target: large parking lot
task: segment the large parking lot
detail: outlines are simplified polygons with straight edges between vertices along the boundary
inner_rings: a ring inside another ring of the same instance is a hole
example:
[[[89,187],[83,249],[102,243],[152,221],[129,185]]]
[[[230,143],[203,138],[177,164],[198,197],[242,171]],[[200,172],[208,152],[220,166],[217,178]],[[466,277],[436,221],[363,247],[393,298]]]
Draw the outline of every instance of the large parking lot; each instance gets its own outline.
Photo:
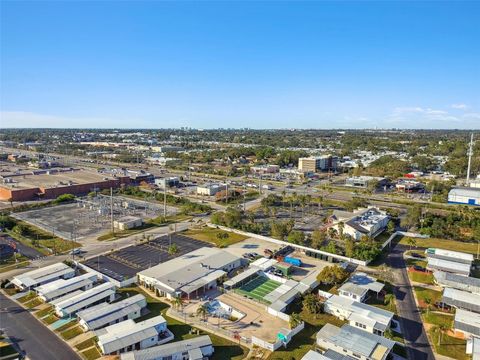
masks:
[[[209,243],[204,242],[181,235],[173,234],[159,237],[146,243],[138,245],[134,245],[103,255],[86,260],[83,264],[112,278],[119,281],[134,277],[138,272],[198,249],[202,247],[212,247]],[[178,251],[175,255],[169,255],[168,250],[170,244],[176,244]]]
[[[108,197],[100,197],[96,198],[88,198],[82,199],[74,203],[49,207],[13,214],[12,216],[36,226],[63,238],[67,240],[81,240],[85,238],[91,237],[95,238],[104,233],[110,230],[111,225],[110,208],[110,201]],[[144,218],[144,220],[163,215],[163,207],[155,203],[141,201],[133,199],[116,196],[113,202],[113,215],[115,219],[125,216],[132,216]],[[168,215],[175,214],[178,209],[168,206],[167,211]]]

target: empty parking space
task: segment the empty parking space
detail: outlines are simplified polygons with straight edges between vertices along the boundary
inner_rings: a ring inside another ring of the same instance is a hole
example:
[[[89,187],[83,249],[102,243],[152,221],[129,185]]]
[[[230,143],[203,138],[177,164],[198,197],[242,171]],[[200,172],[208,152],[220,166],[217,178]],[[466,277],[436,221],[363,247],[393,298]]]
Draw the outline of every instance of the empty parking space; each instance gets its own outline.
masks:
[[[121,281],[135,276],[138,272],[198,249],[202,247],[211,247],[211,244],[190,238],[182,235],[175,234],[162,236],[143,244],[130,246],[113,252],[108,254],[92,258],[81,263],[116,280]],[[169,247],[174,244],[176,245],[178,251],[174,254],[168,254]]]

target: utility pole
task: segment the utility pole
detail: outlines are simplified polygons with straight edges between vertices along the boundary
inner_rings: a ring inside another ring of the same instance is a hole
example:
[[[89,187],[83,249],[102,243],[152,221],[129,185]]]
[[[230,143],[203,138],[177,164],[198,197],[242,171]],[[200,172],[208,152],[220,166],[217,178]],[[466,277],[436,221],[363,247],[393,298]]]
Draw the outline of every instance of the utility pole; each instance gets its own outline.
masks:
[[[466,180],[466,186],[469,186],[470,180],[471,162],[471,161],[473,154],[473,133],[471,133],[471,137],[469,147],[469,149],[467,153],[468,157],[467,177]]]
[[[163,214],[164,212],[164,218],[166,222],[167,213],[166,198],[166,180],[164,183],[164,209]]]
[[[115,232],[114,228],[114,224],[113,207],[113,189],[111,186],[110,191],[110,210],[111,224],[111,228],[112,234],[113,236]]]

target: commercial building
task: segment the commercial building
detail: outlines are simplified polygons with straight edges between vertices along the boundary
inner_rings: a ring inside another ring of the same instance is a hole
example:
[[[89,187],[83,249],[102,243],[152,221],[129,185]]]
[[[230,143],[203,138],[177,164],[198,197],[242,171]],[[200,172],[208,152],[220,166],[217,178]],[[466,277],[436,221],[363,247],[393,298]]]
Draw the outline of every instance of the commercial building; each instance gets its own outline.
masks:
[[[160,315],[137,323],[131,319],[123,321],[117,324],[111,325],[97,331],[98,341],[98,345],[101,351],[105,355],[114,355],[128,351],[139,350],[165,343],[174,339],[174,335],[168,330],[166,320]]]
[[[142,285],[152,290],[156,291],[157,295],[172,298],[179,296],[189,298],[198,296],[208,291],[217,287],[217,282],[224,278],[227,273],[241,266],[241,258],[233,255],[226,251],[215,248],[204,247],[183,255],[138,273],[138,282]]]
[[[451,288],[445,288],[443,294],[442,298],[442,302],[453,307],[478,313],[480,313],[480,295],[467,292]]]
[[[328,155],[322,155],[324,156],[313,157],[309,157],[299,158],[298,167],[299,170],[305,173],[311,172],[312,173],[320,171],[336,171],[337,167],[338,158],[336,156]]]
[[[409,192],[418,191],[424,188],[424,184],[418,181],[407,179],[400,179],[395,185],[396,190],[398,191],[405,192]]]
[[[42,268],[30,271],[20,275],[14,277],[11,282],[18,288],[22,290],[27,289],[32,289],[38,286],[60,279],[67,279],[72,278],[75,274],[75,270],[63,263],[57,263]]]
[[[379,282],[374,278],[362,272],[359,272],[352,275],[338,290],[340,296],[349,298],[355,301],[363,302],[366,298],[369,292],[373,292],[377,295],[381,292],[384,287],[384,284]]]
[[[129,185],[131,181],[130,177],[120,175],[108,176],[98,172],[69,168],[55,169],[31,170],[27,173],[23,172],[18,173],[2,174],[0,178],[4,180],[0,186],[0,200],[25,201],[29,201],[43,199],[53,199],[63,194],[85,195],[90,192],[111,188],[118,188],[122,185]]]
[[[208,335],[205,335],[193,338],[168,344],[151,347],[147,349],[125,353],[120,356],[120,360],[161,360],[165,359],[174,360],[194,360],[207,359],[213,355],[214,349],[211,339]]]
[[[67,280],[63,279],[59,279],[37,287],[35,290],[41,299],[47,302],[61,297],[65,295],[73,292],[79,290],[87,290],[93,287],[95,282],[99,279],[97,277],[95,274],[87,273],[82,275],[71,278]]]
[[[124,216],[114,221],[114,227],[117,229],[122,230],[126,230],[136,228],[142,226],[143,222],[143,219],[139,217],[131,216]]]
[[[473,262],[473,255],[471,254],[453,251],[434,248],[430,248],[425,251],[428,261],[427,265],[427,269],[433,271],[440,271],[466,276],[470,276],[471,266]]]
[[[390,217],[385,212],[374,207],[370,207],[366,209],[361,209],[353,212],[339,211],[334,211],[331,218],[334,223],[333,228],[337,230],[338,232],[343,231],[343,233],[349,235],[355,240],[361,240],[364,235],[372,238],[378,235],[386,229]]]
[[[270,164],[266,165],[252,166],[250,169],[251,172],[255,174],[272,174],[279,173],[280,169],[279,165],[275,165]]]
[[[167,177],[165,178],[155,178],[155,185],[156,185],[161,189],[176,187],[180,185],[180,181],[179,177]]]
[[[390,327],[394,314],[391,312],[341,296],[333,295],[324,302],[324,312],[335,316],[343,320],[349,321],[350,325],[370,333],[381,335]]]
[[[227,185],[226,184],[222,184],[206,183],[207,184],[197,186],[197,194],[199,195],[210,196],[214,196],[215,194],[219,192],[227,189]]]
[[[476,313],[468,311],[461,309],[457,309],[455,315],[454,326],[455,332],[461,332],[466,339],[472,336],[480,336],[480,313]]]
[[[102,303],[108,301],[113,301],[115,296],[115,286],[108,282],[107,282],[85,291],[77,291],[71,294],[73,296],[65,296],[51,302],[54,305],[56,314],[60,317],[74,316],[79,311],[96,304]]]
[[[385,178],[381,177],[365,176],[353,176],[355,177],[350,177],[345,180],[345,186],[347,186],[359,188],[367,188],[373,184],[377,187],[381,187],[385,186],[388,182],[389,181]]]
[[[141,311],[146,307],[147,303],[145,298],[142,294],[138,294],[117,302],[109,304],[102,303],[78,312],[77,316],[79,320],[79,324],[86,330],[95,330],[129,319],[135,319],[141,316]]]
[[[480,294],[480,279],[469,276],[465,276],[441,271],[434,271],[433,275],[436,283],[443,287],[448,287],[468,292]]]
[[[328,323],[317,333],[317,345],[325,350],[329,350],[361,360],[386,360],[395,345],[395,342],[384,337],[366,332],[346,324],[340,328]]]
[[[463,188],[455,188],[451,189],[448,195],[448,202],[451,203],[458,204],[473,205],[480,206],[480,189],[471,187],[467,188],[461,187]]]

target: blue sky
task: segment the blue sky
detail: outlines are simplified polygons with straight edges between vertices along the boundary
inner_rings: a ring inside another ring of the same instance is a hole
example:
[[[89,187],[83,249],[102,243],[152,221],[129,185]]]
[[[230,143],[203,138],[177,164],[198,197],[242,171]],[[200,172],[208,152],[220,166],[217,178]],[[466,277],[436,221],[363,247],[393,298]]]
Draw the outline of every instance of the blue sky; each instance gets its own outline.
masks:
[[[188,126],[199,128],[235,127],[268,128],[361,128],[370,127],[429,128],[480,128],[480,2],[229,2],[145,2],[1,1],[1,49],[0,127],[132,127],[155,128]]]

